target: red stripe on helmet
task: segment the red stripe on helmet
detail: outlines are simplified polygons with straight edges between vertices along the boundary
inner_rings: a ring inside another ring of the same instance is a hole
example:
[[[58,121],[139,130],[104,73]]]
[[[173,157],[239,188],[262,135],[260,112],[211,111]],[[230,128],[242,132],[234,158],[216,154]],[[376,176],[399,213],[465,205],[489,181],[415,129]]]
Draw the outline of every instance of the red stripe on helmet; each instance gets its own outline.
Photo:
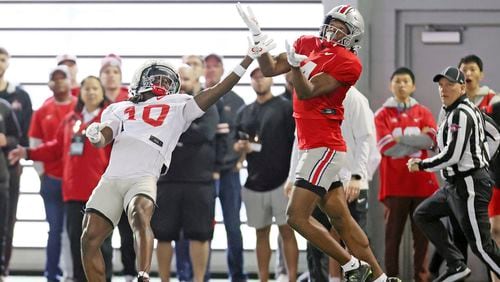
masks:
[[[350,5],[346,5],[342,7],[339,12],[340,13],[344,14],[344,12],[350,8]]]

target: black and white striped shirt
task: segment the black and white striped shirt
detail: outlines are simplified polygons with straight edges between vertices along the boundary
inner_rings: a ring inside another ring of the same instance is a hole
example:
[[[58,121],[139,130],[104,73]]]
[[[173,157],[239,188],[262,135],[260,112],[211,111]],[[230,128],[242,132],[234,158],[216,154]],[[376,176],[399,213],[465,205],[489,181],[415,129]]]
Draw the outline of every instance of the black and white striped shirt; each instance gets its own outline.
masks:
[[[487,135],[494,140],[500,139],[497,127],[485,122],[483,115],[479,109],[464,95],[451,105],[445,109],[445,116],[439,127],[437,137],[437,142],[439,150],[438,154],[421,162],[419,167],[427,171],[436,171],[440,170],[443,177],[448,178],[461,175],[467,175],[476,170],[488,166],[490,153],[488,148]],[[493,142],[491,146],[498,146],[498,142]],[[495,152],[497,148],[492,148]],[[485,131],[488,127],[488,133]]]

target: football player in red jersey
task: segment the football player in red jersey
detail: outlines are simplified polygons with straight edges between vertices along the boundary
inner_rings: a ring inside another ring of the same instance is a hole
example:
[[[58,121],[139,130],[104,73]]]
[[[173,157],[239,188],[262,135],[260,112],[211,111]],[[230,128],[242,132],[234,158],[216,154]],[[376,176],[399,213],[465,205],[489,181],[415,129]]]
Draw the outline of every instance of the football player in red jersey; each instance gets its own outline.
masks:
[[[359,78],[362,68],[361,63],[356,55],[364,29],[363,17],[358,10],[348,5],[340,5],[332,9],[326,16],[319,36],[300,36],[292,46],[286,43],[286,51],[274,57],[266,53],[259,57],[258,61],[264,76],[275,76],[291,71],[294,87],[293,104],[300,154],[296,174],[296,180],[287,209],[288,223],[305,238],[341,264],[346,281],[365,281],[369,279],[376,281],[386,281],[387,277],[383,272],[370,248],[368,238],[349,213],[345,195],[338,173],[343,165],[346,149],[340,126],[343,119],[343,111],[342,102],[348,90]],[[335,241],[326,228],[323,227],[310,215],[317,204],[330,218],[335,228],[354,256],[352,256]],[[238,3],[238,11],[251,32],[255,44],[265,39],[250,8],[247,14]]]

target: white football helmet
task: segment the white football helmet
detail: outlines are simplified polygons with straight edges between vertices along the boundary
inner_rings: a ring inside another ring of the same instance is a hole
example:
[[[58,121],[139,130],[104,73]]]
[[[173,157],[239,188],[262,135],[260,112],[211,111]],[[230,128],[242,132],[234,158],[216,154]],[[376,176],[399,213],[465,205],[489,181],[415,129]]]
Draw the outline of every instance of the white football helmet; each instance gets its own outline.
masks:
[[[129,93],[133,96],[139,95],[146,92],[151,92],[157,96],[161,96],[178,93],[180,86],[180,81],[179,76],[174,67],[165,61],[159,60],[150,60],[145,62],[142,66],[137,69],[131,82],[129,90]]]
[[[325,40],[329,41],[333,41],[338,44],[355,52],[360,48],[360,44],[364,31],[364,21],[360,12],[355,8],[348,5],[340,5],[335,7],[327,13],[323,24],[320,30],[320,37]],[[350,33],[346,34],[334,26],[330,25],[332,19],[340,20],[345,23]],[[335,40],[337,32],[345,35],[340,39]]]

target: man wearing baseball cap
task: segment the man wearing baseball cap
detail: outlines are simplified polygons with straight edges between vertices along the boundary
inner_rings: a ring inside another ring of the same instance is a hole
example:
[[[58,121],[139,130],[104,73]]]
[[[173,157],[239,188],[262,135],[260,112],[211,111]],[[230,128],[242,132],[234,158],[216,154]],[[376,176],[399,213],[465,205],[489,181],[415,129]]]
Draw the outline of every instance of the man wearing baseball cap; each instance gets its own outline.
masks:
[[[58,278],[61,273],[60,265],[61,239],[63,228],[64,209],[62,195],[62,179],[63,165],[61,159],[48,162],[43,162],[43,166],[35,163],[35,168],[40,175],[41,181],[40,194],[44,202],[46,217],[49,227],[48,239],[46,251],[46,262],[44,274],[48,281],[58,281]],[[37,147],[39,144],[51,141],[56,137],[56,132],[64,117],[74,109],[77,99],[71,95],[71,89],[70,74],[67,66],[63,65],[59,65],[50,71],[48,85],[53,94],[38,110],[34,112],[28,134],[31,148]]]
[[[105,89],[105,94],[108,99],[112,102],[118,102],[126,100],[129,98],[128,92],[128,88],[122,85],[122,61],[121,57],[115,54],[107,54],[101,61],[101,67],[99,72],[99,76],[102,83]]]
[[[79,84],[77,80],[78,67],[77,66],[77,58],[75,55],[69,54],[61,54],[56,57],[56,61],[58,66],[63,65],[67,66],[70,75],[71,87],[71,94],[76,97],[79,95],[79,91],[80,89]]]
[[[471,271],[467,266],[463,255],[450,239],[447,231],[440,219],[444,217],[452,216],[456,218],[467,239],[474,254],[479,257],[488,268],[498,276],[500,275],[500,250],[491,236],[488,215],[488,204],[491,197],[492,181],[488,172],[489,155],[486,134],[489,125],[477,107],[465,96],[465,76],[458,68],[449,66],[434,77],[433,81],[438,83],[440,96],[444,107],[444,118],[438,129],[437,140],[439,153],[432,157],[422,160],[414,157],[408,161],[408,168],[410,172],[425,170],[431,172],[440,171],[445,181],[444,186],[420,204],[414,214],[414,219],[426,236],[434,245],[437,251],[447,262],[447,270],[433,281],[459,281],[470,275]]]

